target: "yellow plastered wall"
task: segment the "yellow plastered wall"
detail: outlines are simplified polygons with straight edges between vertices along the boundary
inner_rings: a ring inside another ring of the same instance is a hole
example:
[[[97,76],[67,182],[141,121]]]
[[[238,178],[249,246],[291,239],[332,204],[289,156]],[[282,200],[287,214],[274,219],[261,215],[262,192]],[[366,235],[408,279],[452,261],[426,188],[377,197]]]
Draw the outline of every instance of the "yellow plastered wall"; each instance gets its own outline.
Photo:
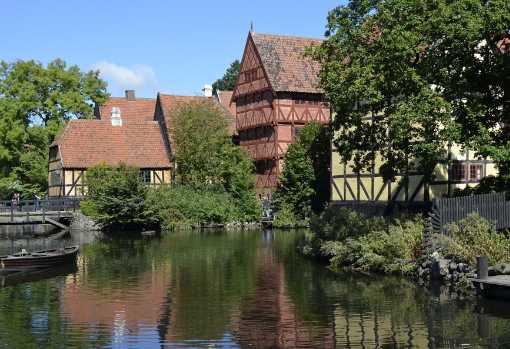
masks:
[[[487,164],[486,167],[486,176],[491,175],[496,175],[498,174],[498,170],[497,169],[496,164]]]
[[[337,201],[341,200],[341,194],[343,197],[343,177],[342,179],[338,178],[333,179],[333,180],[336,186],[332,185],[331,192],[332,197],[331,198],[332,200]],[[339,193],[338,194],[336,187],[340,192],[340,196]]]
[[[360,180],[363,185],[365,189],[364,191],[361,187],[360,190],[360,200],[363,201],[370,201],[373,199],[370,197],[372,194],[372,179],[370,178],[361,178],[361,180]],[[366,193],[365,191],[366,189]]]
[[[437,197],[439,199],[441,199],[443,196],[444,195],[448,194],[448,185],[446,184],[442,184],[440,185],[431,185],[430,188],[430,200],[431,200]]]
[[[411,176],[409,179],[409,196],[413,195],[416,189],[419,185],[422,179],[422,176]],[[419,190],[414,200],[417,201],[424,201],[424,187],[422,186]]]
[[[332,176],[340,176],[344,174],[344,166],[341,162],[341,158],[338,152],[332,152],[332,156],[331,173]]]
[[[357,178],[347,178],[346,181],[348,185],[349,185],[351,189],[353,194],[347,189],[345,194],[346,198],[346,200],[357,200],[356,194],[357,196]]]
[[[455,145],[454,145],[452,146],[451,147],[451,159],[454,160],[464,161],[467,159],[465,151],[462,155],[462,152],[463,148],[459,146]]]

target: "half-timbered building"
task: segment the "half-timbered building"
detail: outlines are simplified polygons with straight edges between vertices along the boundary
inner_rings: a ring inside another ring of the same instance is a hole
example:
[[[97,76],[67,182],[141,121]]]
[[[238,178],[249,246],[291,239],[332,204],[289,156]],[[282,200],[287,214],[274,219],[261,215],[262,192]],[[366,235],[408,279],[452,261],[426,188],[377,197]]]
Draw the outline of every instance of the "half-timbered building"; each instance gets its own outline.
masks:
[[[438,163],[435,167],[435,179],[429,182],[419,172],[408,172],[409,180],[407,185],[400,187],[397,183],[401,177],[397,177],[397,182],[383,181],[382,176],[378,171],[382,163],[380,158],[375,160],[373,171],[357,174],[352,171],[352,163],[343,163],[337,150],[333,147],[331,165],[331,202],[335,204],[346,205],[371,214],[383,214],[392,211],[396,206],[407,207],[416,211],[426,211],[431,206],[433,199],[452,195],[456,189],[463,189],[469,186],[476,186],[482,178],[491,175],[498,175],[497,164],[491,159],[477,157],[472,149],[455,146],[449,146],[445,150],[448,163]],[[503,40],[495,49],[495,54],[503,54],[506,46]],[[372,122],[374,115],[366,115],[363,122]],[[387,147],[392,147],[390,142]]]
[[[154,119],[156,99],[136,99],[133,91],[126,91],[126,98],[110,98],[104,105],[95,107],[95,115],[98,120],[71,120],[57,138],[50,146],[49,171],[49,197],[80,197],[86,195],[87,189],[84,179],[86,169],[92,167],[98,162],[105,161],[110,165],[115,166],[121,161],[127,164],[139,167],[141,172],[141,182],[151,186],[171,182],[172,168],[169,158],[168,135],[162,132],[162,125]]]
[[[321,39],[254,33],[249,31],[235,88],[231,100],[236,103],[236,122],[240,146],[248,149],[256,165],[257,175],[256,186],[263,189],[269,195],[282,169],[283,157],[289,144],[295,141],[301,127],[307,122],[314,120],[324,123],[330,122],[330,109],[323,99],[322,91],[316,87],[319,81],[318,74],[321,68],[318,63],[302,56],[306,48],[314,42],[321,43]]]
[[[411,208],[416,211],[426,211],[434,198],[441,198],[445,195],[452,195],[456,188],[462,189],[469,185],[473,186],[478,184],[483,177],[497,174],[496,164],[491,159],[482,159],[475,156],[473,150],[450,146],[446,151],[450,164],[438,163],[435,168],[435,180],[430,182],[426,181],[423,175],[418,172],[410,171],[408,184],[404,186],[398,186],[398,180],[402,177],[398,175],[395,182],[383,181],[382,176],[378,171],[382,163],[381,159],[377,157],[372,171],[356,174],[352,169],[353,162],[343,163],[337,150],[333,146],[331,160],[331,204],[345,205],[370,214],[378,215],[392,212],[396,206]],[[372,122],[372,116],[368,115],[362,120],[366,122]]]

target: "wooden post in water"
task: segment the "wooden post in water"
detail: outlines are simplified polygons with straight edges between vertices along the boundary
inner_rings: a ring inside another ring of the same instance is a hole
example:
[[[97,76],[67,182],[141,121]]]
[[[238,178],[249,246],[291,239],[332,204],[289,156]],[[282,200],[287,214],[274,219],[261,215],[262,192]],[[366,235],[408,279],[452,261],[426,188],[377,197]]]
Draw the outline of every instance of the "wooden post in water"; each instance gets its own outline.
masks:
[[[488,279],[488,257],[486,256],[480,256],[482,257],[477,257],[477,279],[484,280]]]

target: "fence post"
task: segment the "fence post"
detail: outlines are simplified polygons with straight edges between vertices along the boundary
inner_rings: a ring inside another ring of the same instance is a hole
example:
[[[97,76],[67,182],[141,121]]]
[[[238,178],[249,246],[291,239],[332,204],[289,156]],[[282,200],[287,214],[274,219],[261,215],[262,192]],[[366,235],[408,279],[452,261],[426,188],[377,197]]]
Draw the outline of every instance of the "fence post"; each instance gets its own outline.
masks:
[[[482,257],[477,257],[477,279],[484,280],[488,278],[488,257],[486,256],[480,256]]]

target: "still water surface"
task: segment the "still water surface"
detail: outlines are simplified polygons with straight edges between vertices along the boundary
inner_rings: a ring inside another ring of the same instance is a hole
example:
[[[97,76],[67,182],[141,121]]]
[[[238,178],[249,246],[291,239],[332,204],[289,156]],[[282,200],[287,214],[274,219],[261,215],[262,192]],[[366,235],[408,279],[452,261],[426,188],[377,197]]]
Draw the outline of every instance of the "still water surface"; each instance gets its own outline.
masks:
[[[470,297],[462,297],[442,284],[420,283],[414,279],[355,273],[336,274],[321,266],[304,259],[296,252],[296,245],[305,232],[273,230],[223,231],[166,233],[145,238],[140,233],[91,237],[90,233],[78,233],[52,240],[52,244],[79,244],[83,247],[77,264],[25,275],[18,278],[4,277],[0,294],[0,347],[5,348],[510,348],[510,304],[483,301]],[[32,246],[48,246],[50,239],[42,241],[33,238]],[[5,247],[12,248],[12,241],[3,241]]]

